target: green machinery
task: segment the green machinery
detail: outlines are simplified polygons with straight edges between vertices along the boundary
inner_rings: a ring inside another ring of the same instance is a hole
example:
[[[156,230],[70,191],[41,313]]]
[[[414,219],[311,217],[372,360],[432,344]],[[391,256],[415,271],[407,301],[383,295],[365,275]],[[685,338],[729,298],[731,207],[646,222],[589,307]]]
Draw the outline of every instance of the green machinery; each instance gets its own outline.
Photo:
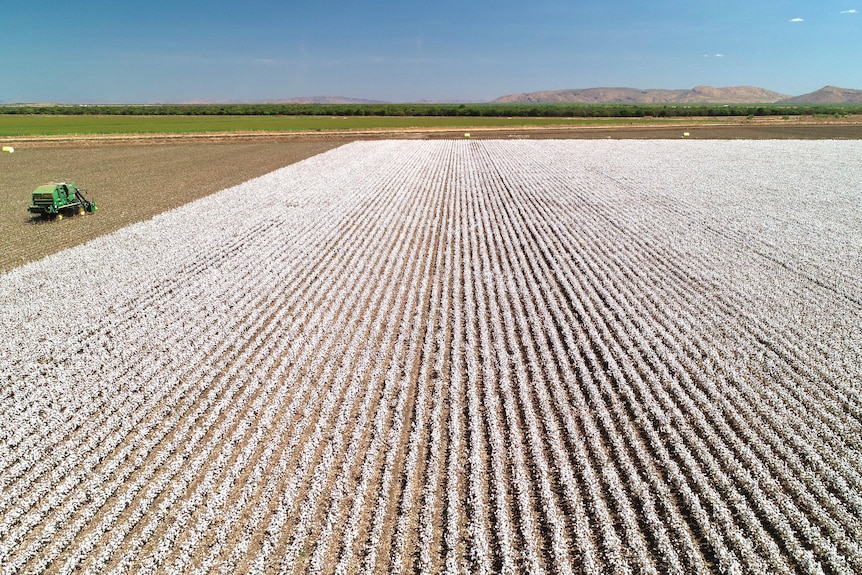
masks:
[[[96,203],[86,199],[79,188],[73,183],[60,182],[42,185],[32,192],[32,205],[27,209],[31,213],[62,220],[63,213],[77,213],[82,214],[95,212],[97,208]]]

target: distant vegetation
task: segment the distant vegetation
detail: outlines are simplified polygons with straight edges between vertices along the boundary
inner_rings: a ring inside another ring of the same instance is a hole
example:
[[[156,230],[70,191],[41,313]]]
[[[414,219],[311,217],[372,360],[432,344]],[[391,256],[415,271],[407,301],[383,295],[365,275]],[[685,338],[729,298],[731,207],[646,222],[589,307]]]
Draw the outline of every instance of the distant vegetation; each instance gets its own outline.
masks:
[[[811,116],[839,118],[851,114],[862,114],[862,104],[765,105],[599,104],[267,104],[143,105],[28,105],[0,106],[0,137],[48,135],[199,133],[234,132],[272,132],[362,130],[504,127],[551,126],[622,125],[707,122],[716,117],[753,117],[768,116],[785,118]]]
[[[514,104],[492,103],[458,104],[281,104],[95,105],[0,105],[0,115],[114,115],[127,116],[180,115],[231,116],[365,116],[388,117],[472,117],[565,118],[651,118],[738,116],[804,116],[808,115],[837,116],[862,113],[862,104],[612,104]]]

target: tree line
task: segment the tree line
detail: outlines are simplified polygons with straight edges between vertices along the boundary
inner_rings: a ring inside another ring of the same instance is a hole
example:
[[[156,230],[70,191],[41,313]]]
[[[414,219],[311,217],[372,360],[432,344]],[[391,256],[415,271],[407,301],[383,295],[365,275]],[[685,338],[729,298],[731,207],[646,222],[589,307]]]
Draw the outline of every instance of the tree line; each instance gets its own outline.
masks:
[[[271,104],[171,104],[147,105],[0,105],[0,114],[81,115],[175,115],[298,116],[399,116],[424,117],[447,116],[505,117],[644,118],[732,116],[750,117],[761,116],[796,116],[817,115],[838,116],[862,113],[862,104],[806,104],[798,105],[776,104],[535,104],[506,103],[435,104],[312,104],[275,103]]]

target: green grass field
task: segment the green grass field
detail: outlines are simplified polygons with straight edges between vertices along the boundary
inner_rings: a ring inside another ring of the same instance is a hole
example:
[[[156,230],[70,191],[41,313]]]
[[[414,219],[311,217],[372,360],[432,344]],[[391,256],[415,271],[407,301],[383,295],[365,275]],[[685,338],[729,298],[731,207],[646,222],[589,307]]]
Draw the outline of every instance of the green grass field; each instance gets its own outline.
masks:
[[[310,131],[418,128],[449,128],[549,126],[603,126],[689,123],[707,120],[700,118],[578,118],[476,117],[326,116],[229,116],[211,115],[189,116],[175,115],[143,116],[121,115],[0,115],[0,136],[127,134],[192,133],[250,131]]]

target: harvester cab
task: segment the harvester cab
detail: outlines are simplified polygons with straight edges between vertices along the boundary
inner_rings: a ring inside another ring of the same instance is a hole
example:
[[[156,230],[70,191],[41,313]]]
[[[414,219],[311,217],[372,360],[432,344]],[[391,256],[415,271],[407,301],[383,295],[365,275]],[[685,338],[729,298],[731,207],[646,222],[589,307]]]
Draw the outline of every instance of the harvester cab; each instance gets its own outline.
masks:
[[[97,208],[96,203],[85,198],[81,191],[74,183],[57,182],[39,186],[32,194],[32,202],[28,209],[30,213],[58,219],[62,219],[64,213],[77,213],[82,214],[95,212]]]

